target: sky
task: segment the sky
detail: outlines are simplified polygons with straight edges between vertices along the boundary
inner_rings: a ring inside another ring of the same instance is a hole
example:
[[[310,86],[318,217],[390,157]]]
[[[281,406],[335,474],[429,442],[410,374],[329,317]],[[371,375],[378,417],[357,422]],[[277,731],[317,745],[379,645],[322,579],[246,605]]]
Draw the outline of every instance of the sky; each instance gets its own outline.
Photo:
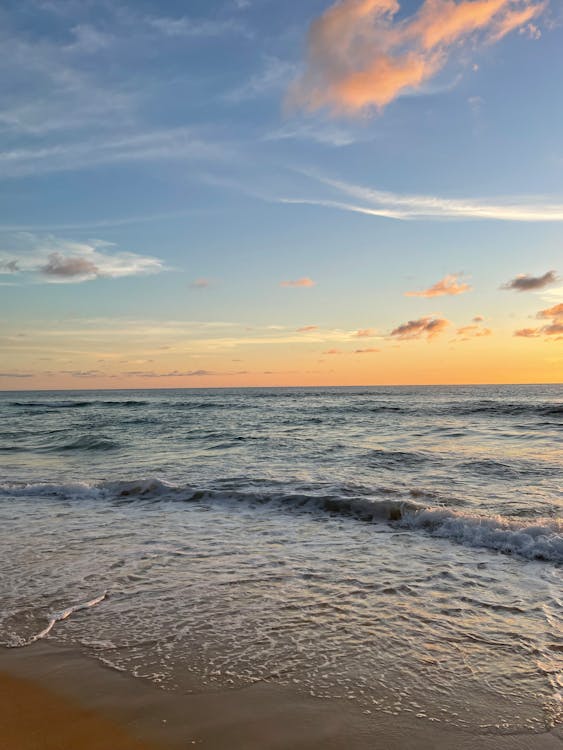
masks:
[[[477,383],[546,383],[563,381],[563,96],[563,6],[556,0],[55,0],[3,0],[0,17],[0,390]]]

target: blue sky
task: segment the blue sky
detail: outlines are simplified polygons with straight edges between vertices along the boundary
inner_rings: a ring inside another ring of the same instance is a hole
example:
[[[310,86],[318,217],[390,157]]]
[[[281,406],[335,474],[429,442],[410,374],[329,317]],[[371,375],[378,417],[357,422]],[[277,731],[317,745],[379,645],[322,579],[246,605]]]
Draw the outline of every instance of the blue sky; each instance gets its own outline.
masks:
[[[164,385],[252,384],[273,382],[263,373],[278,372],[277,382],[418,382],[408,364],[424,352],[423,380],[458,381],[470,355],[464,351],[442,375],[435,374],[445,352],[464,347],[455,331],[483,316],[491,333],[468,345],[482,347],[485,361],[504,350],[510,371],[500,375],[501,359],[483,371],[482,379],[562,380],[561,338],[545,333],[536,316],[561,301],[563,174],[561,71],[563,64],[563,16],[559,3],[536,0],[408,0],[374,15],[373,0],[286,2],[256,0],[137,2],[24,0],[3,3],[0,13],[1,106],[0,111],[0,305],[5,387],[148,385],[158,376]],[[428,35],[462,4],[474,15],[478,4],[499,6],[486,23],[428,45]],[[397,90],[381,80],[380,69],[387,58],[422,60],[430,74]],[[390,336],[399,325],[428,316],[449,321],[448,333],[429,348],[427,335],[399,342]],[[371,329],[379,360],[327,362],[324,353],[338,347],[353,353],[355,331]],[[344,73],[355,74],[364,65],[376,71],[361,92],[369,101],[364,107],[345,99]],[[426,289],[452,273],[470,287],[466,293],[406,298],[404,292]],[[523,292],[498,288],[522,273],[537,279],[553,269],[554,281]],[[144,377],[120,366],[119,351],[143,365]],[[143,332],[158,325],[163,343],[143,346]],[[364,59],[353,59],[343,40],[348,33]],[[385,363],[398,345],[406,349],[405,360]],[[354,20],[361,4],[371,4],[366,22]],[[98,331],[95,345],[82,344],[94,325]],[[526,327],[536,331],[527,341],[513,333]],[[219,323],[238,330],[227,342]],[[253,329],[263,344],[247,341],[246,329]],[[309,339],[296,329],[316,326]],[[280,285],[302,279],[312,280],[310,285]],[[334,8],[343,13],[329,29]],[[529,370],[530,357],[537,357],[537,369]],[[121,340],[110,332],[122,324]],[[291,375],[279,364],[292,361]],[[175,357],[158,352],[169,345]],[[530,12],[522,24],[512,18]],[[134,325],[138,342],[126,333]]]

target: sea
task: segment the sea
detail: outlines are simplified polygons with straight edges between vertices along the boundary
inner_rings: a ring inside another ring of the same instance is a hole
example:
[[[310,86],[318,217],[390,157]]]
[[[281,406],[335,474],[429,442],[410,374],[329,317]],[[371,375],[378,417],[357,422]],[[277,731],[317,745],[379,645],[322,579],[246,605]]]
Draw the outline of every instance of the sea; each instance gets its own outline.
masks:
[[[172,691],[215,691],[269,681],[321,699],[350,701],[364,712],[413,717],[481,733],[542,733],[563,721],[563,385],[529,386],[197,389],[0,393],[0,647],[26,649],[41,639],[72,647],[112,668]]]

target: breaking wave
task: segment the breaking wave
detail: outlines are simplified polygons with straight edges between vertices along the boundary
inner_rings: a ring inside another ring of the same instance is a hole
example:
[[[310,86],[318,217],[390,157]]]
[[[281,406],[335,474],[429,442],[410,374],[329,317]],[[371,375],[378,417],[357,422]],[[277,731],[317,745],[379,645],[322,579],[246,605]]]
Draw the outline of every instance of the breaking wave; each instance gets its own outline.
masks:
[[[341,494],[322,494],[275,491],[256,492],[229,490],[201,489],[173,485],[156,479],[126,481],[80,482],[67,484],[27,483],[0,484],[0,497],[59,497],[65,499],[107,500],[121,502],[147,501],[214,502],[245,502],[270,506],[284,510],[303,510],[311,512],[325,512],[373,523],[388,523],[399,528],[422,532],[457,543],[529,559],[563,564],[563,520],[548,518],[523,519],[498,516],[473,514],[442,506],[426,506],[409,499]],[[410,497],[416,497],[418,493],[413,490]]]

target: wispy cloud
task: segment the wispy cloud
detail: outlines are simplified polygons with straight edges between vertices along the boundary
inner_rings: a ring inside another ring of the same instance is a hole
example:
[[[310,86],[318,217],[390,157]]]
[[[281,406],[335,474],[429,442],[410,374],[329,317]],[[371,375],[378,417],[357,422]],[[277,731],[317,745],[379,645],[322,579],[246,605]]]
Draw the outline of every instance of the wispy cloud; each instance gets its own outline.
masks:
[[[355,113],[368,107],[383,108],[402,94],[420,90],[469,44],[473,46],[494,44],[512,31],[529,23],[540,15],[548,3],[542,0],[424,0],[416,12],[405,16],[398,0],[339,0],[313,22],[309,33],[307,66],[303,74],[290,89],[289,101],[294,105],[313,110],[326,107],[337,113]]]
[[[38,148],[22,148],[0,151],[0,171],[3,178],[76,170],[101,165],[136,161],[175,160],[221,160],[228,156],[228,149],[218,144],[207,143],[186,128],[171,129],[147,132],[136,132],[115,137],[99,137]]]
[[[431,340],[443,333],[450,324],[449,320],[429,316],[418,319],[409,321],[392,330],[390,336],[405,340],[426,338],[427,340]]]
[[[308,277],[304,277],[294,280],[288,280],[280,282],[280,287],[291,288],[305,288],[312,287],[316,285],[315,281]]]
[[[211,287],[212,283],[209,279],[203,278],[199,278],[190,283],[190,288],[195,289],[205,289]]]
[[[491,220],[517,222],[563,222],[563,199],[558,203],[544,197],[528,198],[509,197],[500,199],[472,198],[448,198],[440,196],[395,193],[353,184],[344,181],[329,178],[303,170],[297,170],[302,174],[316,181],[338,195],[338,197],[328,196],[296,198],[283,197],[276,199],[280,203],[311,205],[351,212],[371,216],[402,220],[416,219],[445,220]]]
[[[488,337],[492,335],[492,330],[475,324],[476,325],[469,325],[461,327],[457,329],[456,334],[460,339],[462,341],[466,341],[471,339],[476,338]]]
[[[368,329],[359,329],[359,330],[355,332],[354,336],[358,338],[368,338],[373,337],[377,334],[375,330],[371,328],[366,328]]]
[[[297,329],[297,332],[304,333],[309,333],[314,332],[319,330],[319,326],[315,325],[307,325],[309,326],[304,326]]]
[[[253,75],[244,83],[226,94],[224,98],[227,101],[238,103],[258,98],[263,95],[284,88],[288,83],[291,78],[295,76],[296,70],[295,64],[272,56],[268,56],[263,60],[263,65],[261,70]]]
[[[232,34],[239,34],[247,37],[251,36],[249,29],[237,19],[214,20],[210,19],[197,19],[186,16],[174,17],[166,16],[146,17],[146,23],[161,33],[169,37],[192,38],[207,38],[220,37]]]
[[[100,240],[80,243],[49,236],[44,237],[28,234],[20,234],[13,239],[14,250],[0,250],[0,275],[10,275],[25,280],[42,281],[50,283],[72,283],[88,281],[101,278],[117,278],[162,272],[165,267],[162,261],[156,258],[128,252],[117,252],[111,249],[111,245]]]
[[[453,296],[459,295],[471,291],[471,285],[459,281],[459,274],[449,274],[425,290],[419,291],[411,291],[405,292],[405,296],[410,297],[416,297],[431,298],[448,295]]]
[[[529,274],[520,274],[502,286],[501,288],[509,290],[513,290],[521,292],[530,291],[536,291],[544,288],[558,281],[558,278],[554,270],[550,270],[544,274],[536,277]]]
[[[380,349],[376,348],[363,348],[361,349],[356,349],[354,353],[357,354],[362,354],[377,353],[381,351]]]

